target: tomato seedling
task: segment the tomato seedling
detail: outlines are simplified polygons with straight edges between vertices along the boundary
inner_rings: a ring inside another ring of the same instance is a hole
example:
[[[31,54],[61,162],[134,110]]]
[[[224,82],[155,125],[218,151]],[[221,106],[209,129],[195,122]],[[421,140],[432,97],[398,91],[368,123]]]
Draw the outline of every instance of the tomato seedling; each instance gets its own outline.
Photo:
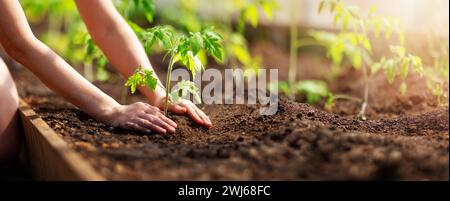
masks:
[[[327,55],[333,62],[333,73],[340,73],[340,66],[346,57],[355,69],[362,70],[364,81],[363,101],[358,116],[363,119],[366,119],[365,114],[368,105],[370,80],[373,74],[377,73],[380,69],[384,71],[389,83],[392,83],[398,74],[403,79],[405,79],[411,67],[415,73],[422,73],[423,69],[421,58],[417,56],[407,53],[403,46],[405,38],[402,24],[400,20],[377,15],[375,5],[370,8],[367,15],[362,15],[359,7],[348,5],[338,0],[322,0],[319,4],[318,12],[320,13],[327,8],[334,16],[334,25],[340,25],[341,33],[321,32],[311,32],[311,36],[327,49]],[[380,61],[376,62],[372,54],[372,42],[368,35],[368,31],[372,31],[377,39],[382,33],[386,39],[390,39],[394,31],[398,40],[398,44],[389,46],[393,57],[386,58],[384,56]],[[406,82],[403,82],[399,88],[402,93],[405,93],[407,88]]]
[[[222,37],[210,28],[206,28],[199,32],[192,32],[186,35],[176,33],[171,27],[165,26],[157,26],[142,32],[141,31],[141,36],[144,40],[144,46],[146,50],[151,51],[154,44],[158,43],[164,50],[170,59],[169,62],[165,88],[166,94],[164,108],[165,113],[167,114],[169,103],[169,101],[177,102],[181,98],[189,93],[194,95],[197,100],[200,100],[198,93],[199,89],[195,86],[194,82],[188,81],[182,81],[177,84],[169,95],[171,75],[173,68],[176,63],[180,63],[190,71],[193,77],[195,77],[196,72],[200,72],[205,68],[199,57],[198,53],[202,50],[215,59],[222,62],[224,56],[223,54]],[[144,86],[153,91],[158,85],[157,79],[153,72],[150,71],[141,67],[138,67],[135,73],[129,77],[125,85],[131,88],[131,92],[134,93],[137,86]]]

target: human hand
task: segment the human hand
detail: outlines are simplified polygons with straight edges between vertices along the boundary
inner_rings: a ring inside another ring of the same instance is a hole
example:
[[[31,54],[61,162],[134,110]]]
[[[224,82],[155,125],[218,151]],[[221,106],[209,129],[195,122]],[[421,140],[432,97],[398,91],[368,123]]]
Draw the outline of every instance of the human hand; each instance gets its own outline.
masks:
[[[119,128],[132,130],[147,133],[155,132],[161,134],[165,134],[167,133],[174,134],[177,127],[177,124],[164,115],[160,109],[145,103],[139,102],[129,105],[120,105],[114,108],[114,110],[107,121],[107,123],[114,127]]]
[[[193,119],[195,122],[208,128],[212,128],[212,123],[208,116],[193,103],[192,101],[184,99],[180,99],[177,103],[169,103],[169,106],[168,110],[173,113],[179,115],[185,115]],[[163,109],[164,107],[165,99],[161,99],[155,103],[159,108]]]

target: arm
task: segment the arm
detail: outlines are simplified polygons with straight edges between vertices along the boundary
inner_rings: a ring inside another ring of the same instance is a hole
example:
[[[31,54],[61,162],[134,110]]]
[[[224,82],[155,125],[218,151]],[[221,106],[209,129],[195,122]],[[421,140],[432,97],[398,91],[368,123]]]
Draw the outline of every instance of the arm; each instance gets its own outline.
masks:
[[[18,1],[0,1],[0,42],[8,54],[31,71],[52,90],[85,112],[97,119],[113,126],[143,131],[148,133],[149,129],[163,133],[167,130],[174,131],[175,123],[160,115],[159,109],[141,103],[128,106],[121,105],[86,80],[67,63],[55,53],[45,45],[35,38],[27,22],[23,11]],[[164,119],[164,124],[159,122]],[[174,126],[165,126],[169,124]],[[141,113],[136,112],[141,111]]]
[[[142,46],[139,40],[133,31],[122,17],[117,11],[111,1],[76,0],[77,7],[93,39],[116,69],[125,77],[131,76],[139,65],[143,67],[154,71]],[[199,124],[203,124],[208,127],[212,126],[210,119],[190,101],[184,100],[179,104],[172,104],[169,108],[170,111],[180,115],[187,114]],[[165,96],[165,90],[159,86],[155,91],[151,91],[144,87],[139,88],[140,92],[148,99],[150,103],[162,109]]]

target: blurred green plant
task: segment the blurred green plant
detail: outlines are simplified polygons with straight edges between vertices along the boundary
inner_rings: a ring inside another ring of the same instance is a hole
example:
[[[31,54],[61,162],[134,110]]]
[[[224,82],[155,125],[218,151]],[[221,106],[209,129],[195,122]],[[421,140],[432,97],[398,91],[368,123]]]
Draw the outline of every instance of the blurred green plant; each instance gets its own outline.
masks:
[[[435,51],[432,53],[433,61],[433,65],[425,68],[424,74],[427,78],[426,80],[428,88],[431,92],[437,99],[438,104],[448,104],[449,92],[448,93],[449,87],[449,49],[448,44],[446,47],[442,47],[440,51]]]
[[[198,32],[192,32],[187,35],[174,31],[172,27],[166,26],[157,26],[142,32],[147,49],[151,49],[154,44],[158,44],[166,52],[166,56],[169,56],[170,60],[167,72],[166,85],[161,87],[166,89],[165,107],[164,108],[166,115],[168,109],[169,101],[178,102],[180,97],[184,97],[189,93],[193,95],[197,102],[201,102],[199,91],[194,82],[184,80],[178,83],[171,92],[169,97],[171,75],[172,69],[177,62],[180,63],[188,69],[195,79],[195,72],[201,72],[205,67],[199,57],[199,52],[203,51],[218,61],[222,61],[224,57],[223,52],[222,37],[211,28],[206,28]],[[125,85],[131,88],[131,92],[134,93],[137,86],[145,86],[151,90],[155,90],[158,83],[156,78],[151,71],[138,67],[135,73],[129,77]]]
[[[232,8],[225,13],[226,18],[208,18],[202,16],[199,4],[204,2],[197,0],[174,0],[166,10],[156,10],[154,0],[113,0],[114,4],[119,11],[128,21],[145,45],[146,41],[143,35],[143,28],[155,23],[155,15],[159,16],[158,24],[171,24],[180,33],[199,32],[205,27],[216,27],[217,32],[224,37],[224,61],[234,67],[242,63],[243,69],[257,69],[261,67],[262,59],[258,56],[254,56],[249,52],[247,41],[243,35],[245,24],[250,24],[255,28],[258,24],[261,11],[270,19],[278,5],[276,0],[255,0],[220,2],[222,4],[231,4]],[[91,81],[109,79],[105,66],[108,62],[106,58],[90,38],[73,1],[45,0],[20,0],[30,21],[40,26],[45,26],[46,32],[39,34],[41,40],[67,59],[71,63],[76,66],[80,65],[84,66],[84,75]],[[202,50],[197,54],[203,63],[207,64],[206,53]],[[237,32],[233,26],[232,17],[238,12]],[[96,74],[92,73],[96,66]],[[150,52],[147,44],[146,51]]]
[[[187,0],[175,0],[173,4],[166,8],[162,8],[158,13],[161,17],[161,23],[173,25],[178,30],[186,33],[199,31],[204,27],[209,27],[213,26],[218,33],[224,38],[223,42],[224,48],[224,62],[233,67],[241,65],[245,70],[252,69],[256,72],[262,66],[262,57],[251,54],[248,47],[248,43],[244,35],[245,29],[245,25],[250,24],[253,28],[259,25],[260,16],[265,15],[268,20],[272,19],[274,10],[278,8],[277,0],[244,0],[222,1],[216,1],[216,2],[225,7],[221,17],[207,16],[206,18],[203,14],[201,3],[211,3],[215,1]],[[207,61],[204,52],[199,52],[200,57],[205,64]],[[236,27],[234,25],[232,16],[237,16]]]
[[[61,55],[74,65],[79,66],[84,66],[84,75],[89,81],[100,80],[105,80],[109,78],[104,66],[107,64],[107,60],[93,42],[90,38],[73,1],[45,0],[19,0],[29,21],[37,26],[37,30],[44,30],[43,32],[38,34],[40,40],[41,40],[51,48]],[[97,67],[96,74],[93,73],[93,66]]]
[[[274,89],[277,87],[281,92],[287,96],[292,100],[295,100],[296,95],[305,95],[307,103],[312,104],[316,104],[323,99],[327,99],[324,106],[326,110],[331,111],[334,105],[335,96],[330,91],[326,82],[318,80],[297,80],[297,69],[298,49],[304,45],[299,38],[297,16],[298,12],[297,7],[298,9],[298,0],[290,0],[290,58],[289,66],[288,71],[288,81],[279,82],[270,84],[269,88]]]
[[[312,31],[310,34],[317,42],[326,48],[328,57],[332,60],[333,64],[332,72],[338,75],[341,71],[341,67],[344,60],[348,60],[355,69],[362,71],[364,79],[364,85],[363,100],[360,111],[358,115],[361,119],[366,119],[365,114],[368,103],[369,95],[369,88],[371,77],[380,70],[383,70],[389,82],[392,84],[397,76],[403,80],[399,87],[400,93],[405,93],[407,89],[405,79],[410,71],[421,74],[423,73],[423,66],[421,58],[407,52],[403,45],[405,38],[402,24],[400,20],[377,15],[377,10],[375,6],[371,6],[367,15],[362,15],[361,9],[356,6],[348,5],[339,0],[321,0],[318,9],[319,14],[328,9],[334,16],[334,22],[335,26],[340,26],[340,32],[336,33],[317,31]],[[372,54],[372,42],[367,33],[372,30],[377,40],[381,34],[389,41],[394,33],[397,38],[399,44],[390,46],[391,57],[382,57],[379,61],[375,61]]]

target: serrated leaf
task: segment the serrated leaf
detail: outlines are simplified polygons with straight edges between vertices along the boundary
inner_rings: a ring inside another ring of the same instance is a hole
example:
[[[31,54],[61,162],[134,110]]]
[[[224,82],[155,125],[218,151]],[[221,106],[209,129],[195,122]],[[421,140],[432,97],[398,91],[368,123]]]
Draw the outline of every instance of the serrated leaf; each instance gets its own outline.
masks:
[[[155,40],[154,34],[153,33],[150,33],[146,34],[147,39],[146,37],[145,41],[144,46],[145,51],[149,54],[151,54],[152,50]]]
[[[209,30],[204,30],[201,35],[202,35],[203,39],[204,47],[208,54],[212,55],[216,60],[220,62],[223,61],[224,58],[223,47],[221,43],[222,39],[222,37],[218,34],[213,31]]]
[[[200,33],[191,33],[191,36],[189,40],[192,50],[195,56],[204,46],[203,43],[203,38]]]
[[[126,84],[125,82],[125,86],[130,87],[131,92],[133,95],[136,91],[138,85],[139,86],[142,82],[142,78],[140,74],[139,73],[135,73],[128,78]]]
[[[148,89],[152,90],[152,91],[156,89],[157,84],[158,80],[155,76],[153,72],[153,71],[146,69],[144,71],[144,77],[143,77],[145,85]]]

